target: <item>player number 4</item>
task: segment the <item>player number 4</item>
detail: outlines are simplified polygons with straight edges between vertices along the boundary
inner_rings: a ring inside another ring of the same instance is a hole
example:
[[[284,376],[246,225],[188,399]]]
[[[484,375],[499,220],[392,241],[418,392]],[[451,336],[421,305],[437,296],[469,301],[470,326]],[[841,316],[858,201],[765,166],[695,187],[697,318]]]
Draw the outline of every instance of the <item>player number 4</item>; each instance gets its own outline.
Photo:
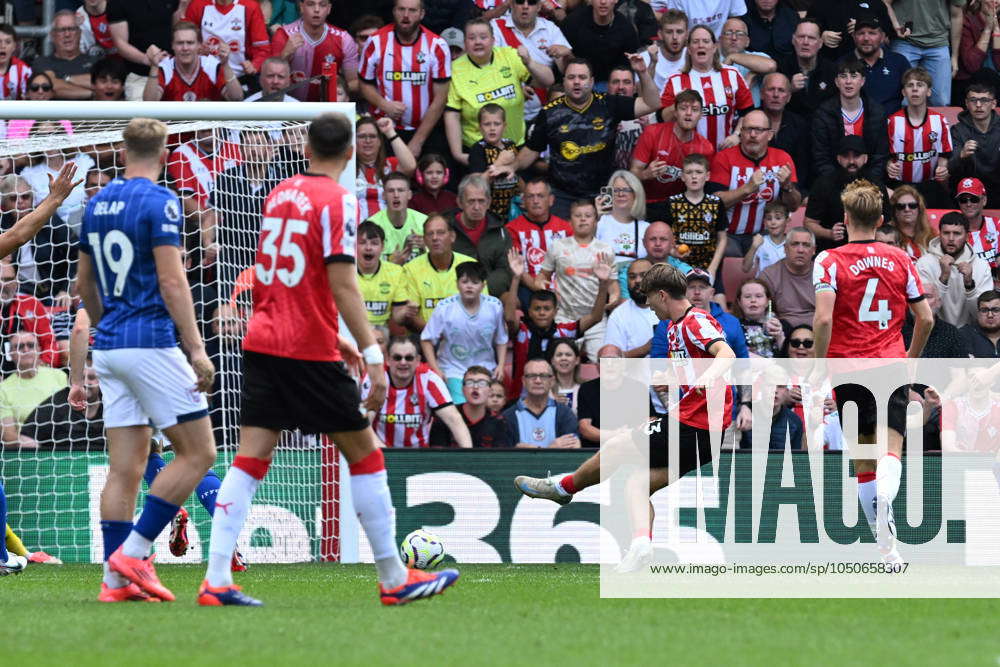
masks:
[[[264,285],[271,285],[275,276],[288,287],[295,287],[302,279],[306,266],[306,257],[293,237],[297,234],[305,234],[308,230],[308,222],[304,220],[272,217],[265,217],[262,222],[262,234],[261,253],[269,258],[269,268],[258,262],[255,267],[257,279]],[[292,268],[276,268],[279,257],[291,258]],[[277,244],[280,236],[280,245]]]
[[[875,296],[878,286],[879,278],[872,278],[868,280],[863,298],[859,308],[859,322],[877,322],[880,329],[887,329],[890,321],[892,320],[892,313],[888,306],[888,300],[884,299],[879,299],[877,303],[877,309],[872,308],[875,301]]]
[[[94,232],[88,233],[88,241],[94,254],[94,258],[102,291],[106,295],[122,296],[128,273],[134,259],[134,249],[127,235],[119,230],[112,230],[107,233],[102,242],[99,233]],[[114,280],[109,293],[109,286],[106,276],[106,269],[113,274]]]

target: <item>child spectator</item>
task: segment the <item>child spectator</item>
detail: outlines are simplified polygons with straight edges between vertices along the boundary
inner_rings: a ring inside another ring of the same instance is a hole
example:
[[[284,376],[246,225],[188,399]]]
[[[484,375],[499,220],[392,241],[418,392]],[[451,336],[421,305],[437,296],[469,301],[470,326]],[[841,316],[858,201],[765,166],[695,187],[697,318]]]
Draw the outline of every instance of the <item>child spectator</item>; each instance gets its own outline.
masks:
[[[495,448],[512,446],[505,420],[488,407],[491,398],[490,387],[493,382],[498,382],[502,392],[503,384],[491,379],[491,372],[482,366],[471,366],[465,373],[462,380],[462,390],[465,400],[458,409],[469,431],[473,447]],[[455,447],[459,446],[448,427],[436,418],[432,425],[430,435],[430,447]]]
[[[469,173],[482,173],[489,179],[491,196],[490,210],[505,223],[510,220],[511,202],[518,190],[518,179],[515,172],[517,148],[513,140],[503,137],[507,127],[505,110],[499,104],[489,103],[480,108],[478,115],[479,128],[483,138],[471,146],[469,153]]]
[[[409,207],[426,215],[437,212],[443,212],[458,208],[457,196],[453,192],[443,189],[450,179],[450,172],[445,158],[438,154],[429,153],[423,155],[420,159],[414,176],[418,187],[411,200]]]
[[[513,364],[509,396],[514,399],[521,395],[521,374],[528,360],[545,357],[554,341],[561,338],[576,339],[602,320],[610,283],[610,267],[607,263],[610,253],[595,260],[590,269],[599,281],[596,298],[592,302],[590,311],[575,321],[556,323],[557,296],[549,290],[540,290],[532,292],[527,311],[519,321],[516,314],[518,300],[516,294],[525,270],[525,258],[512,249],[509,254],[509,262],[513,277],[505,304],[505,318],[511,335],[514,339]]]
[[[491,413],[495,415],[499,415],[507,404],[507,391],[503,382],[493,379],[489,385],[489,396],[487,402],[487,406]]]
[[[700,154],[690,154],[683,159],[682,179],[685,185],[685,192],[669,197],[665,221],[673,230],[676,243],[675,250],[677,256],[693,267],[705,270],[715,278],[714,285],[717,296],[723,294],[720,269],[727,243],[728,220],[721,199],[716,195],[705,193],[705,186],[709,173],[709,163],[707,158]]]
[[[28,81],[32,73],[32,69],[23,61],[15,56],[18,44],[18,38],[15,29],[9,25],[0,25],[0,100],[17,100],[26,98]]]
[[[902,248],[901,240],[902,238],[897,228],[891,224],[883,224],[875,230],[875,240],[878,242],[885,243],[892,246]]]
[[[597,263],[609,263],[613,261],[613,250],[610,245],[595,238],[596,230],[597,209],[595,203],[589,200],[577,200],[570,207],[570,223],[573,229],[573,236],[554,240],[549,247],[538,274],[541,284],[547,284],[555,275],[558,295],[556,320],[562,323],[573,322],[588,314],[593,308],[592,298],[603,279],[598,279],[595,272]],[[604,320],[593,325],[585,334],[584,348],[589,358],[593,358],[604,337]],[[608,288],[611,302],[618,301],[620,290],[616,282]]]
[[[739,320],[745,336],[749,353],[752,356],[767,358],[777,357],[785,342],[785,335],[782,323],[773,315],[770,290],[764,282],[756,278],[751,278],[743,282],[740,286],[733,304],[733,313]]]
[[[463,392],[463,378],[466,370],[474,364],[489,369],[495,379],[503,380],[508,335],[503,323],[503,306],[499,299],[482,293],[486,277],[486,269],[479,262],[463,262],[456,267],[458,294],[442,299],[434,309],[421,335],[422,353],[429,367],[445,379],[454,403],[459,406],[466,401]]]
[[[386,325],[391,320],[398,324],[406,324],[418,311],[411,293],[411,285],[405,276],[403,267],[382,259],[385,240],[384,230],[370,220],[360,224],[357,231],[357,271],[358,281],[370,323],[374,326]]]
[[[409,207],[412,196],[410,178],[400,172],[393,172],[385,176],[382,184],[385,206],[369,218],[383,230],[386,240],[383,250],[383,259],[402,265],[424,251],[422,235],[423,225],[428,216]]]
[[[765,206],[764,219],[765,234],[755,234],[751,247],[743,258],[742,269],[744,273],[752,273],[756,276],[769,266],[779,261],[785,257],[785,243],[787,223],[789,217],[787,207],[779,201],[775,200],[770,202]]]

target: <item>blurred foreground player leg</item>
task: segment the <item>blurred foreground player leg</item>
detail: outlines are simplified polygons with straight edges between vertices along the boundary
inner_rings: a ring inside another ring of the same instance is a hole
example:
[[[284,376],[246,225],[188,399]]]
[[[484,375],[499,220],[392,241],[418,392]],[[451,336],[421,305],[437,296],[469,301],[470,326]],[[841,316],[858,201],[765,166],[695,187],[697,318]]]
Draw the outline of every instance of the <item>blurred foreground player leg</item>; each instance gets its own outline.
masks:
[[[337,181],[353,153],[351,123],[341,114],[324,114],[310,123],[306,148],[310,170],[279,183],[264,203],[264,220],[256,259],[253,312],[244,341],[244,373],[239,450],[219,489],[213,520],[207,576],[199,592],[199,605],[212,606],[262,604],[233,585],[229,562],[256,491],[270,465],[281,430],[298,428],[304,433],[328,433],[350,464],[352,498],[358,518],[373,549],[382,604],[401,604],[440,593],[459,577],[454,569],[434,574],[405,569],[398,555],[394,527],[394,516],[382,453],[367,419],[361,414],[361,393],[342,362],[345,352],[359,362],[357,351],[338,336],[338,309],[363,352],[372,388],[365,404],[372,411],[380,409],[387,389],[382,351],[375,342],[357,282],[355,260],[357,202]]]
[[[55,178],[49,175],[49,195],[29,213],[8,230],[0,234],[0,257],[6,257],[33,238],[41,228],[55,213],[64,200],[83,179],[73,180],[76,170],[76,164],[68,161],[61,169]],[[5,538],[0,540],[0,576],[21,572],[27,564],[27,559],[20,555],[8,553]],[[2,479],[0,479],[0,529],[6,533],[6,516],[7,508]]]
[[[106,565],[100,600],[109,602],[150,599],[173,601],[174,595],[158,580],[150,554],[152,542],[167,526],[215,460],[215,448],[204,393],[212,388],[214,369],[197,328],[191,295],[181,256],[182,209],[175,193],[156,184],[166,159],[167,126],[158,120],[134,118],[123,132],[126,168],[124,178],[116,178],[91,199],[85,212],[80,237],[78,287],[89,317],[96,327],[92,357],[102,389],[110,468],[100,503]],[[155,479],[136,525],[131,520],[152,434],[151,425],[164,431],[174,446],[176,457]],[[70,400],[79,403],[78,386],[71,389]],[[190,358],[189,363],[177,343],[177,333]]]
[[[816,303],[813,328],[817,358],[919,358],[933,325],[933,315],[925,300],[919,274],[906,251],[875,241],[875,230],[882,222],[882,197],[877,187],[862,178],[848,185],[841,195],[849,244],[820,253],[815,259],[814,276]],[[880,553],[886,562],[896,563],[902,560],[895,546],[895,528],[891,505],[900,487],[902,445],[905,428],[908,390],[908,386],[896,390],[889,399],[887,453],[878,460],[855,460],[859,501],[877,540]],[[835,395],[841,417],[846,403],[856,402],[859,416],[858,444],[876,443],[877,406],[871,393],[861,382],[838,384],[834,377]],[[905,348],[902,331],[907,306],[914,316],[914,329],[910,349]],[[871,372],[886,376],[886,368],[878,368]]]

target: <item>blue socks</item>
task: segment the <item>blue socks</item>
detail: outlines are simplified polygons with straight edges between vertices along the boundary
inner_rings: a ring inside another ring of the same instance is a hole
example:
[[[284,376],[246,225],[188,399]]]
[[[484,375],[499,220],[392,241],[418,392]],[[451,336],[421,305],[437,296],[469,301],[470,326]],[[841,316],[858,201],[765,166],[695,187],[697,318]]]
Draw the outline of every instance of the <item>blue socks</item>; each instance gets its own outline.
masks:
[[[166,463],[160,454],[154,451],[151,451],[147,460],[147,465],[143,477],[148,487],[151,487],[154,479],[166,465]]]
[[[196,488],[196,492],[198,499],[206,510],[210,515],[214,515],[215,504],[219,489],[221,485],[221,481],[213,470],[209,470],[203,479]]]
[[[2,480],[0,480],[0,562],[6,563],[9,557],[6,547],[6,539],[5,535],[6,531],[7,505]]]
[[[110,556],[127,538],[133,527],[132,521],[117,521],[105,520],[101,522],[101,528],[103,537],[104,557],[105,563]]]
[[[170,503],[152,494],[147,494],[143,511],[134,527],[134,531],[152,543],[162,531],[171,521],[179,510],[179,506]]]

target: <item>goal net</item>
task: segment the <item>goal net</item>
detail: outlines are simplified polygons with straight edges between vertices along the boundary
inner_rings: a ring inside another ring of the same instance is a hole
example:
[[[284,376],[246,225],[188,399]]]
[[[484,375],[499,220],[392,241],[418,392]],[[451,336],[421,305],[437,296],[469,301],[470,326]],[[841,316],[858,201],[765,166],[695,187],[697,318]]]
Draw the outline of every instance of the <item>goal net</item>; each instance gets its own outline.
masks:
[[[110,180],[123,174],[121,132],[132,117],[155,117],[169,124],[169,157],[160,182],[178,193],[184,206],[184,248],[195,313],[218,376],[208,401],[218,455],[215,470],[221,480],[237,449],[242,366],[240,342],[250,313],[254,258],[263,200],[280,180],[305,170],[304,141],[309,118],[333,110],[354,119],[354,104],[108,103],[6,103],[0,143],[0,226],[5,231],[47,195],[49,177],[67,160],[78,164],[77,176],[84,179],[36,238],[0,264],[0,372],[0,414],[3,444],[0,454],[0,473],[8,499],[8,523],[31,551],[43,550],[68,562],[99,562],[103,556],[99,514],[100,493],[107,475],[107,456],[96,374],[87,373],[93,400],[85,414],[72,411],[67,404],[69,341],[79,304],[75,281],[78,236],[86,203]],[[287,431],[282,436],[270,473],[259,489],[238,546],[250,563],[339,560],[340,456],[331,445],[317,438]],[[191,517],[189,551],[180,559],[169,554],[165,530],[156,544],[158,562],[197,562],[207,558],[211,519],[195,494],[184,504]],[[344,185],[353,191],[354,163],[345,170]],[[170,444],[164,439],[164,460],[171,460]],[[148,487],[142,482],[138,509]]]

